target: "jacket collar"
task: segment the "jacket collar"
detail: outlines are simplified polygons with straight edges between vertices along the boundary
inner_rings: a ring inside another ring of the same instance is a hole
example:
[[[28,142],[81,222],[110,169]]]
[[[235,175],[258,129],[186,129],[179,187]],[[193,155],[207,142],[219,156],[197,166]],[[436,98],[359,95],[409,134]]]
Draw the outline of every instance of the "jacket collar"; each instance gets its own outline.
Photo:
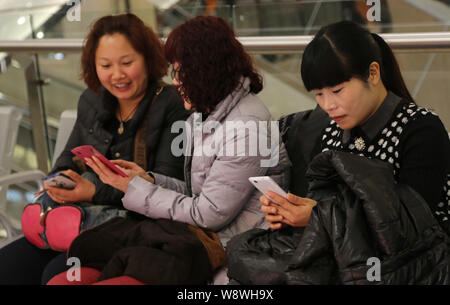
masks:
[[[228,115],[241,100],[244,97],[249,94],[250,90],[250,79],[248,78],[241,77],[238,85],[235,90],[224,99],[215,106],[214,110],[210,113],[205,121],[212,120],[220,122]]]
[[[343,133],[342,141],[344,145],[348,144],[351,139],[357,136],[362,136],[366,141],[371,142],[390,120],[401,100],[397,95],[390,91],[389,90],[386,97],[378,109],[363,125],[354,127],[350,130],[344,130]]]
[[[118,104],[117,98],[110,93],[109,91],[102,87],[101,92],[101,97],[102,101],[100,106],[98,119],[101,123],[103,125],[109,121],[115,119],[115,114]],[[157,88],[158,82],[154,81],[148,84],[147,90],[142,100],[139,104],[137,109],[130,122],[128,128],[133,131],[138,128],[139,124],[142,120],[145,114],[147,109],[151,102],[154,94]]]

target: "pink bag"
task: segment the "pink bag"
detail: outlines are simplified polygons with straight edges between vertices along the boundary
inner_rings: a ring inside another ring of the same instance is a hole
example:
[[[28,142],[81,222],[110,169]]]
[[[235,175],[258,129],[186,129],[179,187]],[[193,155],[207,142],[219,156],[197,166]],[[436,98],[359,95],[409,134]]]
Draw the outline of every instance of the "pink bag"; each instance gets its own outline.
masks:
[[[58,251],[67,251],[73,240],[83,231],[101,224],[115,217],[126,217],[128,213],[125,209],[121,209],[115,206],[101,205],[84,202],[73,204],[60,204],[52,200],[48,195],[44,193],[33,202],[25,206],[21,219],[22,227],[22,231],[25,237],[29,242],[38,247],[44,249],[52,249]]]
[[[66,251],[74,239],[80,234],[82,227],[84,215],[82,207],[68,204],[62,205],[52,208],[50,207],[45,211],[40,203],[33,203],[26,206],[23,213],[21,221],[23,234],[28,241],[39,248],[46,249],[50,248],[57,251]]]

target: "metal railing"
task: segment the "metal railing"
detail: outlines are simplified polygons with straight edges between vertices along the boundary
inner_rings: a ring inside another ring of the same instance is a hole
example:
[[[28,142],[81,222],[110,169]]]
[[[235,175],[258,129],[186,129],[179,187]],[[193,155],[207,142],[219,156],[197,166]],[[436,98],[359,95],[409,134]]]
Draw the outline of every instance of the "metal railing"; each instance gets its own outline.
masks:
[[[395,50],[446,49],[450,48],[450,32],[428,32],[426,33],[388,33],[379,35]],[[297,53],[302,52],[313,36],[271,36],[267,37],[240,37],[238,38],[247,51],[254,53],[277,53],[282,52]],[[51,52],[80,52],[83,45],[83,39],[29,39],[20,41],[4,40],[0,40],[0,52],[30,52],[34,53]]]
[[[40,78],[37,68],[36,59],[30,59],[24,66],[31,123],[34,142],[42,144],[36,146],[36,152],[38,163],[38,168],[44,172],[48,172],[50,164],[51,154],[45,121],[46,117],[44,104],[42,94],[39,93],[44,83]],[[437,32],[433,33],[412,33],[390,34],[380,34],[394,50],[411,51],[416,51],[425,50],[435,52],[450,49],[450,32]],[[81,51],[84,41],[83,39],[30,39],[20,41],[0,40],[0,52],[10,53],[14,52],[34,54],[32,58],[36,58],[36,53],[55,52],[72,52],[77,53]],[[247,51],[258,54],[269,53],[301,53],[312,38],[314,36],[271,36],[269,37],[239,37],[239,39]]]

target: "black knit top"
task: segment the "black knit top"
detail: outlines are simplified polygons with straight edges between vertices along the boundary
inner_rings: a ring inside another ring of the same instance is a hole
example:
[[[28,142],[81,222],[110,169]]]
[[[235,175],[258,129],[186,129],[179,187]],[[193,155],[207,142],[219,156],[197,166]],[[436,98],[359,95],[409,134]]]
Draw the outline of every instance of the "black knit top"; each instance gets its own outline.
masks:
[[[333,119],[324,130],[321,136],[321,151],[332,150],[346,151],[355,154],[388,162],[393,165],[393,172],[396,182],[408,185],[421,194],[444,229],[449,233],[450,203],[450,145],[449,136],[438,116],[429,110],[403,100],[390,91],[380,107],[365,123],[350,130],[342,130]]]

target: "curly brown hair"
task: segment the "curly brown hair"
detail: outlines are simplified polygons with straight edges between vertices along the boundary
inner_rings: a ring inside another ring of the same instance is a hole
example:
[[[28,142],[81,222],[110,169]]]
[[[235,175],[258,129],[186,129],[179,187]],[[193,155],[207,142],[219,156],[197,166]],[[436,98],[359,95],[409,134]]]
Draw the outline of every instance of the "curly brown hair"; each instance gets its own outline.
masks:
[[[125,36],[136,51],[142,55],[145,59],[149,82],[155,81],[160,79],[167,74],[168,63],[164,56],[163,45],[159,38],[150,27],[146,26],[142,20],[133,14],[127,13],[128,14],[110,15],[102,17],[95,22],[85,40],[81,58],[81,77],[89,88],[95,92],[99,92],[101,84],[96,72],[95,55],[100,38],[104,36],[119,33]]]
[[[250,91],[255,94],[261,91],[263,87],[262,77],[256,71],[251,58],[245,51],[241,43],[237,40],[231,27],[222,18],[211,16],[200,16],[189,20],[175,28],[170,34],[165,44],[164,50],[167,60],[171,63],[178,62],[180,65],[178,78],[182,85],[183,92],[191,102],[194,109],[204,113],[212,109],[222,100],[236,89],[240,82],[241,77],[247,77],[251,80]]]

